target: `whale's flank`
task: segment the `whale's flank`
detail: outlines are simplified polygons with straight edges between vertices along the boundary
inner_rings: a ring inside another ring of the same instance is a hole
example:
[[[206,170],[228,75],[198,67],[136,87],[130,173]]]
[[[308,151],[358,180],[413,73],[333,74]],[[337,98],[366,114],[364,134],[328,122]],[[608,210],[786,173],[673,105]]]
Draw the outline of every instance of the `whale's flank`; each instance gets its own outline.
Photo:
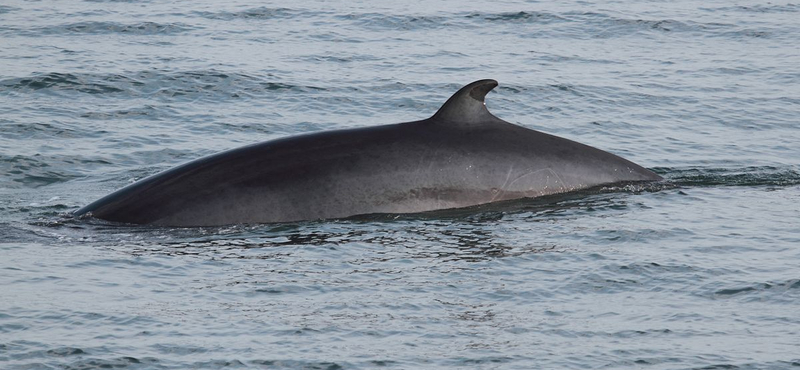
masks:
[[[498,84],[493,80],[480,80],[467,85],[454,94],[430,119],[405,123],[314,133],[265,142],[216,154],[190,162],[139,181],[75,211],[76,216],[90,214],[97,218],[124,223],[172,226],[207,226],[246,223],[265,223],[337,218],[376,213],[411,213],[470,206],[504,200],[534,197],[578,190],[612,183],[661,180],[660,176],[634,163],[607,152],[569,140],[508,123],[492,115],[484,104],[486,94]]]

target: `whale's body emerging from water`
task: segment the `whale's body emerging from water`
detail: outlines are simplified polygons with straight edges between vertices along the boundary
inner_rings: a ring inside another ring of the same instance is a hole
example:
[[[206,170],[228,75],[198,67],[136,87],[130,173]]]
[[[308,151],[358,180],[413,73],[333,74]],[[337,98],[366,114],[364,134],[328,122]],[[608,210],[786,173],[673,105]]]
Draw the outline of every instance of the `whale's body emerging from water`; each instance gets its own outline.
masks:
[[[511,199],[535,197],[584,189],[605,184],[661,180],[660,176],[623,158],[583,144],[511,124],[492,115],[485,107],[484,96],[498,84],[493,80],[480,80],[467,85],[451,97],[432,118],[419,121],[372,127],[315,133],[275,140],[231,150],[193,161],[134,183],[75,212],[77,216],[88,214],[101,219],[127,223],[172,226],[206,226],[245,223],[264,223],[337,218],[376,213],[413,213],[470,206]]]

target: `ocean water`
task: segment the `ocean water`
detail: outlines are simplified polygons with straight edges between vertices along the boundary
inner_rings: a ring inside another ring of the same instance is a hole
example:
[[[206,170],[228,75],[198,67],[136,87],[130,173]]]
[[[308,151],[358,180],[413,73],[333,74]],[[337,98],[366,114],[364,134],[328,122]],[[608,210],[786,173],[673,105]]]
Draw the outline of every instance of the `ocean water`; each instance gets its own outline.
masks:
[[[534,369],[788,369],[800,365],[800,4],[786,1],[440,1],[309,1],[305,2],[185,1],[3,1],[0,5],[0,369],[207,369],[230,368],[301,369],[439,368]],[[69,217],[72,211],[131,182],[201,156],[252,143],[309,132],[410,121],[429,117],[460,86],[481,78],[495,78],[501,85],[486,97],[491,112],[507,121],[579,141],[620,155],[662,174],[667,180],[654,186],[609,188],[594,192],[421,215],[388,215],[289,224],[191,228],[135,227]]]

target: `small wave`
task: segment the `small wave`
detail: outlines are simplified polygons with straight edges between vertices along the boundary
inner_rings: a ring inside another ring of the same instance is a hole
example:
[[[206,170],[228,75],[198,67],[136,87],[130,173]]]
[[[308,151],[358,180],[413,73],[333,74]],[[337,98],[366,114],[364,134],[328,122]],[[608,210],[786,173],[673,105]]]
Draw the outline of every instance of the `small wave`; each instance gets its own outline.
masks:
[[[92,94],[112,93],[121,92],[122,90],[109,84],[92,81],[93,79],[91,75],[66,73],[54,73],[56,72],[25,78],[17,78],[0,81],[0,87],[11,90],[22,91],[51,90],[64,90],[75,91]]]
[[[18,10],[18,8],[10,7],[11,6],[0,5],[0,14],[3,14]]]
[[[287,8],[277,8],[259,7],[256,8],[233,12],[224,11],[218,12],[193,12],[192,14],[208,19],[219,20],[251,19],[256,20],[281,19],[292,18],[302,13],[299,11]]]
[[[44,242],[42,243],[52,242],[52,235],[40,232],[30,226],[25,224],[0,222],[0,244],[7,243]],[[0,326],[0,333],[4,332],[1,324]],[[0,313],[0,319],[4,318],[2,313]],[[19,329],[24,329],[25,327],[20,325]],[[0,347],[0,351],[4,348]]]
[[[123,98],[150,96],[155,96],[185,100],[206,99],[218,101],[222,98],[235,98],[262,95],[281,90],[316,91],[323,89],[313,86],[302,86],[272,80],[271,75],[262,76],[237,73],[229,73],[213,70],[202,70],[200,71],[182,71],[174,72],[146,71],[124,74],[55,73],[55,72],[35,75],[30,77],[8,79],[0,81],[0,94],[5,90],[21,93],[42,92],[60,94],[71,94],[75,91],[88,94],[117,94]]]
[[[750,167],[738,169],[713,168],[709,169],[697,168],[679,169],[671,168],[655,168],[654,171],[664,176],[670,181],[680,186],[773,186],[784,187],[800,185],[800,171],[795,168],[766,167]]]
[[[469,19],[478,19],[493,22],[524,23],[547,23],[563,21],[567,21],[566,18],[550,13],[531,11],[521,11],[519,12],[497,13],[470,13],[465,17]]]
[[[699,22],[690,20],[630,18],[595,12],[581,12],[571,11],[563,13],[555,14],[531,12],[505,13],[490,15],[474,14],[467,17],[492,22],[506,22],[553,23],[554,25],[546,29],[547,34],[551,36],[560,34],[572,38],[613,38],[633,35],[639,33],[653,33],[666,35],[687,33],[709,37],[770,37],[773,32],[768,29],[761,29],[743,28],[734,24],[711,22]],[[542,35],[543,29],[534,29],[528,36],[537,36]]]
[[[109,111],[94,111],[82,113],[80,116],[83,118],[101,120],[108,121],[106,120],[125,118],[140,118],[146,120],[157,119],[159,113],[158,108],[150,105],[139,107],[134,107],[123,109],[117,109]]]
[[[338,370],[346,368],[357,368],[351,364],[345,363],[340,364],[333,362],[313,362],[301,360],[253,360],[248,362],[250,364],[255,367],[274,369],[317,369]],[[223,367],[220,363],[213,361],[212,362],[198,363],[193,364],[192,368],[208,368],[217,369]],[[387,361],[387,363],[392,363],[392,361]],[[372,360],[370,363],[374,363]]]
[[[336,18],[347,21],[351,21],[358,25],[368,29],[379,30],[410,30],[433,29],[448,26],[448,18],[443,17],[404,15],[391,15],[376,13],[361,13],[359,14],[354,13],[350,14],[337,16]]]
[[[588,36],[592,38],[610,38],[624,36],[642,32],[652,32],[665,34],[674,33],[694,33],[711,35],[728,36],[724,32],[732,31],[736,26],[732,24],[714,23],[705,23],[685,20],[667,19],[651,19],[618,17],[609,14],[594,12],[579,12],[573,11],[555,14],[546,12],[530,11],[519,11],[521,12],[498,13],[471,13],[465,17],[469,19],[489,22],[517,24],[521,23],[538,24],[555,24],[547,29],[548,35],[565,33],[570,37],[584,38]],[[535,35],[541,35],[542,29],[533,31]]]
[[[366,54],[360,54],[342,53],[333,55],[326,53],[315,54],[299,57],[300,60],[315,63],[342,63],[365,62],[370,62],[380,60],[378,57]]]
[[[0,138],[4,138],[12,140],[23,140],[40,139],[59,140],[80,138],[95,137],[100,133],[92,130],[74,125],[38,122],[26,123],[12,122],[3,125],[3,129],[0,133]]]
[[[721,35],[726,37],[735,38],[768,38],[772,36],[773,32],[767,30],[749,29],[744,29],[736,30],[722,33]]]
[[[566,55],[536,51],[531,51],[536,61],[551,63],[558,63],[571,62],[580,63],[603,64],[621,64],[624,62],[609,59],[589,58],[582,57],[578,55]]]
[[[130,357],[121,357],[112,359],[91,358],[81,359],[67,365],[66,368],[87,369],[101,369],[139,367],[145,368],[152,368],[159,365],[159,360],[151,357],[140,358]]]
[[[52,26],[44,27],[35,30],[36,35],[91,34],[115,34],[138,35],[145,35],[174,34],[189,31],[195,27],[180,23],[170,23],[166,24],[151,22],[144,22],[132,24],[124,24],[113,22],[100,22],[90,21],[88,22],[82,22]]]
[[[749,6],[742,5],[732,6],[728,6],[717,8],[700,8],[703,10],[714,12],[727,12],[734,11],[756,13],[793,13],[800,12],[800,4],[777,4],[767,3],[765,4],[761,4]]]
[[[83,350],[75,347],[61,347],[48,350],[47,353],[50,356],[60,357],[64,357],[78,355],[83,355],[87,353]]]
[[[744,284],[738,286],[718,287],[713,293],[714,298],[722,299],[737,298],[747,300],[763,300],[765,295],[773,295],[786,297],[798,294],[796,290],[800,290],[800,280],[796,279],[793,279],[784,281]]]
[[[628,28],[642,30],[652,30],[664,32],[685,31],[695,31],[702,28],[702,26],[700,26],[669,19],[663,20],[628,19],[620,18],[610,18],[609,22],[622,28]]]
[[[105,161],[90,159],[80,156],[46,155],[37,154],[33,156],[0,156],[0,187],[17,188],[24,187],[35,188],[68,181],[83,175],[75,169],[88,166],[86,164],[109,164]]]
[[[597,37],[613,37],[627,35],[640,32],[656,32],[661,33],[684,32],[700,32],[725,26],[718,24],[705,24],[693,22],[686,22],[670,19],[652,19],[624,18],[616,17],[600,13],[584,13],[580,14],[571,14],[571,19],[582,21],[597,28]]]

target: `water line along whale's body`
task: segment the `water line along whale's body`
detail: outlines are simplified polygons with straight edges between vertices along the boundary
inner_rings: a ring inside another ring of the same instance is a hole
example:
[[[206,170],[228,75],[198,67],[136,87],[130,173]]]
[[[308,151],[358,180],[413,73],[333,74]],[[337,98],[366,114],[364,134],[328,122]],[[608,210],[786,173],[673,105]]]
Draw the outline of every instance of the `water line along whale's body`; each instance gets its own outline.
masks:
[[[480,80],[467,85],[456,93],[430,118],[419,121],[373,127],[322,132],[275,140],[231,150],[196,160],[141,180],[76,211],[77,216],[88,215],[115,222],[172,226],[207,226],[246,223],[264,223],[337,218],[376,213],[413,213],[470,206],[512,199],[537,197],[617,183],[661,180],[660,176],[630,161],[586,145],[505,122],[491,114],[485,107],[484,96],[498,84],[493,80]]]

